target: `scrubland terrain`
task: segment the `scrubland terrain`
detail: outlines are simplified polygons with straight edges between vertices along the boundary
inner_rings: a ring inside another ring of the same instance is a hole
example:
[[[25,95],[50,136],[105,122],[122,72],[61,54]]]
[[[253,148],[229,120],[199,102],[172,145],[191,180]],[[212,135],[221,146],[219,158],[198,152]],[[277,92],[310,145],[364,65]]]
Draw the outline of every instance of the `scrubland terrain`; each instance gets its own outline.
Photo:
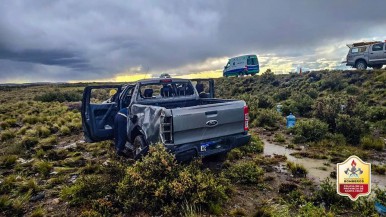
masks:
[[[268,71],[260,76],[216,79],[216,97],[242,99],[249,105],[252,140],[248,145],[231,151],[225,158],[198,159],[190,163],[180,164],[175,162],[173,155],[165,151],[162,145],[154,145],[147,156],[137,162],[115,156],[112,141],[88,143],[83,141],[80,111],[80,102],[85,84],[54,84],[0,87],[0,215],[11,216],[172,216],[378,216],[373,207],[375,200],[386,205],[386,186],[382,180],[386,180],[386,153],[385,149],[386,127],[386,70],[368,71],[321,71],[302,74],[276,75]],[[335,171],[328,171],[337,163],[354,154],[371,163],[373,175],[381,181],[372,185],[372,196],[362,197],[355,202],[336,194]],[[321,174],[327,171],[328,177],[321,177],[318,172],[312,172],[304,165],[292,159],[320,160],[324,163],[317,169]],[[298,118],[295,128],[285,129],[285,117],[291,112]],[[291,154],[275,153],[271,147],[281,148]],[[275,110],[278,104],[282,104],[282,115]]]

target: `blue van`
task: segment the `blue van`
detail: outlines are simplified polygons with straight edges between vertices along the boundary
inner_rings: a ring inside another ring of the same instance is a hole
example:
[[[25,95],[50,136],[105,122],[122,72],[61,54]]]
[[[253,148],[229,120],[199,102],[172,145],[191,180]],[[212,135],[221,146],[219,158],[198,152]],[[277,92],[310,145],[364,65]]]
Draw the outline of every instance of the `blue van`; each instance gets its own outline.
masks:
[[[233,57],[235,58],[230,58],[227,64],[224,68],[223,72],[223,76],[227,77],[230,76],[249,75],[255,75],[260,72],[259,71],[259,64],[258,59],[256,55],[242,55],[244,56]]]

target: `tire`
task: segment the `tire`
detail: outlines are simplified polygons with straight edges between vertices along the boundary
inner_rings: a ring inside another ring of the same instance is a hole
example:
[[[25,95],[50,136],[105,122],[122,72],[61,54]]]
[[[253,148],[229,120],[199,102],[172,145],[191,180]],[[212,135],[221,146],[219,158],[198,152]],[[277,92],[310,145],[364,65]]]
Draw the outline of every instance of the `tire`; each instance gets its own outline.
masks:
[[[366,70],[367,68],[367,63],[365,61],[361,60],[356,63],[356,68],[359,70]]]
[[[254,76],[257,74],[255,73],[250,74],[253,76]]]
[[[375,65],[371,67],[374,69],[380,69],[384,66],[382,65]]]
[[[146,141],[144,136],[141,134],[135,137],[133,144],[134,147],[133,154],[135,160],[139,159],[145,155],[147,153],[149,148]]]

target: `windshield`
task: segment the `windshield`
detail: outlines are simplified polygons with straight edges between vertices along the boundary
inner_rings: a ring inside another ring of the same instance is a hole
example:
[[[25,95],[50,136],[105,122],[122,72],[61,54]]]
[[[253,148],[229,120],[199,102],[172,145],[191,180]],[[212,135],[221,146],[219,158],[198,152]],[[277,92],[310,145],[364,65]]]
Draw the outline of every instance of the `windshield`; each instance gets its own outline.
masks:
[[[141,84],[139,90],[140,94],[140,98],[145,99],[158,99],[163,98],[178,97],[193,96],[194,94],[194,89],[191,83],[189,82],[172,82],[168,83],[164,83],[146,84]]]

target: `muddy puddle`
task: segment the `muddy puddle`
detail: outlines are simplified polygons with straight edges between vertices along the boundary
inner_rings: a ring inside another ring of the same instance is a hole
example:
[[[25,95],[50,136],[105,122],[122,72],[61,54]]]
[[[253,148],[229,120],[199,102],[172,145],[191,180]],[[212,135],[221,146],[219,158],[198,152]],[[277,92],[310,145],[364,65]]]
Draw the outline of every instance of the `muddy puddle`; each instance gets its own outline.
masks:
[[[285,155],[289,161],[303,165],[308,171],[307,177],[313,180],[318,183],[322,181],[328,177],[330,177],[330,173],[336,169],[336,164],[332,164],[325,159],[298,158],[297,158],[289,154],[293,153],[298,151],[292,149],[288,149],[282,146],[271,143],[267,140],[263,140],[264,144],[264,155],[271,155],[275,154],[280,155]],[[386,175],[380,175],[372,174],[371,177],[373,186],[378,185],[379,187],[386,188]]]

